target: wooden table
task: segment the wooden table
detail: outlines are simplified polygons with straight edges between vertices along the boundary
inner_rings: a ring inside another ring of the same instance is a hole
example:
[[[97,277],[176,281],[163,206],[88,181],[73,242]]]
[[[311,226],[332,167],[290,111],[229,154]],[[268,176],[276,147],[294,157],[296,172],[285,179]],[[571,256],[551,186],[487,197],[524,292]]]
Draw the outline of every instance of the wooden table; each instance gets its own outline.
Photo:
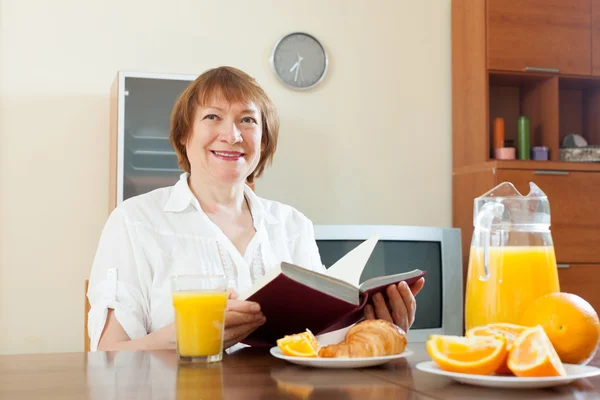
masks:
[[[458,384],[448,379],[423,373],[414,368],[417,362],[429,359],[423,345],[414,343],[409,347],[416,353],[409,358],[385,366],[355,370],[333,370],[301,368],[275,358],[263,349],[248,348],[224,357],[223,362],[204,367],[192,368],[177,364],[174,351],[99,353],[74,353],[0,356],[0,400],[43,399],[178,399],[337,399],[509,399],[600,399],[600,378],[588,379],[555,389],[537,390],[493,390]],[[600,354],[590,363],[600,367]]]

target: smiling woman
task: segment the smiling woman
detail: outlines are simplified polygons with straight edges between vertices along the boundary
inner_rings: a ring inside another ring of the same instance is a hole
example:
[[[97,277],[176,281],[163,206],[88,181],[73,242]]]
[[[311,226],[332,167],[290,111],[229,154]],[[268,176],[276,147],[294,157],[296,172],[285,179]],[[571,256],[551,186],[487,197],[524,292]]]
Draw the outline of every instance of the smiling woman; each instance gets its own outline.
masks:
[[[170,277],[179,274],[226,275],[230,291],[224,319],[224,348],[233,347],[266,321],[259,304],[237,300],[236,291],[245,291],[259,278],[284,261],[321,272],[325,272],[315,240],[312,221],[290,206],[258,197],[247,185],[262,174],[273,158],[277,145],[279,120],[272,102],[252,77],[233,67],[221,67],[204,72],[181,94],[172,111],[170,139],[184,173],[175,185],[127,199],[111,213],[102,233],[92,268],[88,292],[91,308],[87,317],[91,350],[154,349],[175,347],[174,313],[171,296]],[[392,286],[388,288],[389,306],[380,298],[366,313],[367,318],[378,317],[399,323],[414,320],[414,296],[424,284],[420,281],[411,288]]]
[[[240,175],[246,174],[248,182],[252,183],[272,161],[276,149],[279,126],[279,120],[271,101],[251,77],[241,71],[228,67],[223,67],[206,72],[185,90],[175,105],[172,116],[171,141],[178,155],[180,166],[193,176],[208,174],[216,179],[223,178],[227,181],[238,180]],[[235,163],[222,165],[214,163],[215,158],[225,161],[236,161]],[[191,169],[193,164],[199,170],[196,175]],[[214,176],[223,172],[225,176]]]

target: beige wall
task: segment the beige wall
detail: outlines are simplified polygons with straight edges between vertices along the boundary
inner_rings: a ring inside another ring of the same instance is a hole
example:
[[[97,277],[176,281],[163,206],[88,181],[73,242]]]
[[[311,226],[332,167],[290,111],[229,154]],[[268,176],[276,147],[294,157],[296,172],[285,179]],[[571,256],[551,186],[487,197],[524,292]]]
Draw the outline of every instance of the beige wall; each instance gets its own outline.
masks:
[[[278,105],[282,119],[281,144],[272,169],[257,185],[258,194],[295,205],[317,223],[383,223],[449,226],[451,222],[451,135],[450,0],[307,0],[300,2],[274,0],[236,1],[183,1],[114,0],[96,1],[66,0],[44,1],[0,0],[0,281],[0,353],[82,351],[83,286],[107,212],[108,176],[108,91],[117,70],[196,74],[222,63],[238,66],[256,77]],[[328,77],[322,85],[311,92],[292,92],[279,85],[269,68],[268,57],[275,40],[292,30],[304,30],[317,36],[325,45],[331,60]]]

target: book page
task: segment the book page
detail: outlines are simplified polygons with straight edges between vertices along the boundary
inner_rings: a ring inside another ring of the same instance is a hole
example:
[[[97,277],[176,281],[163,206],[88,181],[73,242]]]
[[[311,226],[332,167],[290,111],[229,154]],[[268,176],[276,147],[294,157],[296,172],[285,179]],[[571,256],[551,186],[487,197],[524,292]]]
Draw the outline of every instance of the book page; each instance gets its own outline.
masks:
[[[323,274],[290,264],[283,262],[281,268],[283,273],[290,278],[298,282],[314,289],[350,303],[357,305],[360,303],[359,292],[358,288],[343,281]]]
[[[409,281],[414,278],[419,277],[425,274],[424,271],[417,269],[408,272],[371,278],[372,279],[367,280],[360,285],[361,292],[368,291],[369,289],[376,288],[382,286],[387,286],[394,283],[398,283],[402,281]],[[413,282],[406,282],[410,284]]]
[[[357,286],[351,285],[344,281],[327,275],[285,262],[282,262],[280,265],[272,269],[264,276],[256,280],[250,288],[243,292],[239,293],[238,300],[246,300],[266,286],[280,274],[284,274],[295,281],[319,291],[353,304],[358,305],[360,301],[359,296],[360,294]]]
[[[345,255],[327,270],[327,275],[344,281],[357,288],[359,287],[360,279],[361,275],[378,241],[378,236],[374,236],[365,241]]]

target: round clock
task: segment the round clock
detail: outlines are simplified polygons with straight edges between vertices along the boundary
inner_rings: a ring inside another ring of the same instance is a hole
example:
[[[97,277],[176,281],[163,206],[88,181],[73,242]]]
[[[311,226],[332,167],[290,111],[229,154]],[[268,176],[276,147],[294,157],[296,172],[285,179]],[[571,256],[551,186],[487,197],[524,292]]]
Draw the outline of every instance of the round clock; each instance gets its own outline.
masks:
[[[316,38],[306,33],[300,32],[293,32],[282,37],[274,46],[271,57],[271,65],[275,74],[283,84],[293,89],[303,90],[312,88],[323,80],[327,71],[328,65],[328,58],[324,48]]]

